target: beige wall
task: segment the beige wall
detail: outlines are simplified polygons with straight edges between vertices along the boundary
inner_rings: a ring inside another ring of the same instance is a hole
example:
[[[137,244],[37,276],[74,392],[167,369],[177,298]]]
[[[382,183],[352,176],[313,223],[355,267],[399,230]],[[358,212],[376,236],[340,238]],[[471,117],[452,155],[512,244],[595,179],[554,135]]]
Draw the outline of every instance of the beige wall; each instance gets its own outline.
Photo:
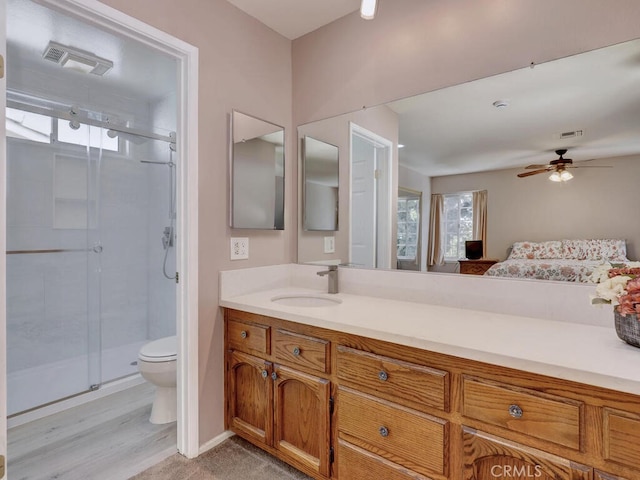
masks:
[[[295,201],[295,184],[290,159],[294,159],[291,120],[291,42],[240,11],[224,0],[104,0],[105,3],[187,42],[199,48],[199,169],[200,183],[199,206],[199,245],[199,328],[200,442],[204,443],[223,431],[223,337],[222,318],[218,304],[218,274],[220,270],[291,262],[295,257]],[[286,147],[286,182],[285,195],[287,206],[284,231],[231,230],[228,226],[228,120],[232,108],[285,127]],[[229,237],[233,235],[250,237],[250,260],[233,262],[229,261]]]
[[[516,169],[432,178],[432,193],[452,193],[464,191],[486,189],[488,193],[487,240],[487,255],[491,258],[505,259],[510,245],[516,241],[538,241],[589,238],[619,238],[627,240],[628,258],[635,260],[640,257],[640,230],[638,226],[638,205],[634,188],[640,175],[640,156],[627,156],[587,162],[580,162],[575,165],[608,165],[614,168],[591,168],[573,169],[574,178],[566,183],[550,182],[547,173],[521,179],[516,176],[523,169]]]
[[[298,221],[299,234],[298,241],[298,262],[314,262],[338,259],[343,263],[349,262],[349,208],[350,178],[349,174],[350,142],[350,121],[394,143],[392,173],[392,189],[395,193],[393,198],[397,199],[397,158],[398,124],[397,114],[384,105],[301,126],[298,129],[299,140],[307,135],[339,147],[339,230],[335,232],[304,231],[302,227],[302,215]],[[335,242],[336,250],[334,254],[324,254],[324,237],[335,235]],[[299,191],[302,191],[301,182],[300,178]],[[299,209],[303,207],[299,198]],[[395,223],[392,227],[395,233]],[[394,199],[391,205],[395,205]]]
[[[640,36],[640,2],[633,0],[456,0],[380,0],[375,21],[362,21],[357,12],[293,41],[294,123],[301,124],[401,98],[527,66],[532,62],[540,63],[619,42]]]
[[[640,36],[640,3],[636,0],[616,0],[614,9],[607,0],[402,0],[382,0],[375,22],[363,22],[356,13],[293,42],[293,56],[290,42],[222,0],[102,0],[109,5],[192,44],[200,49],[199,163],[200,173],[200,260],[199,323],[200,441],[206,442],[223,430],[223,383],[222,320],[218,306],[218,270],[290,262],[296,258],[296,194],[295,135],[292,126],[422,92],[556,58]],[[231,231],[227,225],[227,137],[229,112],[234,108],[286,127],[286,228],[285,232]],[[232,234],[250,237],[250,261],[230,262],[228,240]]]

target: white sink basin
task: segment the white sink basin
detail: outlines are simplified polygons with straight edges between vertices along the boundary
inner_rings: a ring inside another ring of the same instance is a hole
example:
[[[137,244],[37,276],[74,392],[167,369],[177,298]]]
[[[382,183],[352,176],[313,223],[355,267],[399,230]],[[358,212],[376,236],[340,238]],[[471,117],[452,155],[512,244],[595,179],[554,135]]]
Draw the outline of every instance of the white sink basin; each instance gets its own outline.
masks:
[[[271,298],[272,302],[282,305],[298,307],[319,307],[334,306],[343,303],[341,299],[328,296],[309,294],[287,294],[283,295],[279,295]]]

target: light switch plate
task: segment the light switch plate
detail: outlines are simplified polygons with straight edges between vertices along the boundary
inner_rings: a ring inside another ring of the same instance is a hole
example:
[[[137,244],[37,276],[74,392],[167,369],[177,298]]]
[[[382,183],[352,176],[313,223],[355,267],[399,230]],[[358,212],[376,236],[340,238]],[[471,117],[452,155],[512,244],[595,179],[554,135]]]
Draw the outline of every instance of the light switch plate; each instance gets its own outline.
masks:
[[[249,258],[249,238],[245,237],[232,237],[230,243],[230,260],[241,260]]]
[[[328,254],[331,253],[335,253],[335,237],[333,236],[325,236],[324,239],[324,253]]]

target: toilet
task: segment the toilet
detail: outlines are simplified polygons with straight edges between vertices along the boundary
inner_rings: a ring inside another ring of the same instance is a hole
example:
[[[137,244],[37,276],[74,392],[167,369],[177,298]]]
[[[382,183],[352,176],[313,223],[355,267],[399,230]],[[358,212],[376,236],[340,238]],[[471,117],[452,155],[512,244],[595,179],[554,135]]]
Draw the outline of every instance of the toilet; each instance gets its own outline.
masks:
[[[177,355],[177,336],[170,336],[149,342],[141,347],[138,356],[138,368],[143,378],[157,387],[150,418],[150,422],[154,424],[163,424],[176,421],[177,415],[177,393],[176,389],[177,373],[176,363]]]

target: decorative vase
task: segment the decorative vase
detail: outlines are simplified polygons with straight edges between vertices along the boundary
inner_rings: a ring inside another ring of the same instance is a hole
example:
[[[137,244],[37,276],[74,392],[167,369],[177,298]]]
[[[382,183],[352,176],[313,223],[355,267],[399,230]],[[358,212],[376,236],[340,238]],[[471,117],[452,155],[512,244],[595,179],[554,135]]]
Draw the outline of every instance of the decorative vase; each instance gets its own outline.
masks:
[[[615,327],[618,337],[629,344],[640,348],[640,322],[637,314],[621,315],[615,308],[614,312],[615,318]]]

